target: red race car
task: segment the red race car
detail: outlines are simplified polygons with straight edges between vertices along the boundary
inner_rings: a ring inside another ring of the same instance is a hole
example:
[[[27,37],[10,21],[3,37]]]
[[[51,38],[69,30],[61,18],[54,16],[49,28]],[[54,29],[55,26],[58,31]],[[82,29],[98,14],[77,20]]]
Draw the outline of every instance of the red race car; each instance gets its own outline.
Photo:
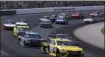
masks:
[[[71,16],[71,18],[77,18],[75,19],[80,18],[78,19],[83,18],[85,17],[79,12],[75,12],[77,13],[73,13]]]

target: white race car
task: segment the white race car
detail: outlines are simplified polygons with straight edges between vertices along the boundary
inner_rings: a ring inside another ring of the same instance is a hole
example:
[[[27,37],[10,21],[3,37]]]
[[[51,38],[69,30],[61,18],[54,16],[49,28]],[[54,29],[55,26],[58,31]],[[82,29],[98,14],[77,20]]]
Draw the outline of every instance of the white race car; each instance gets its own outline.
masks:
[[[98,11],[94,11],[96,12],[90,13],[91,18],[92,17],[100,17],[104,14]]]
[[[43,16],[40,20],[39,18],[39,22],[44,21],[42,22],[47,22],[48,21],[49,22],[50,21],[50,17],[46,16]]]
[[[20,20],[16,22],[16,25],[29,25],[27,21],[24,19],[20,19]]]
[[[3,25],[3,28],[6,29],[13,29],[16,25],[14,21],[10,20],[6,20]]]
[[[83,21],[83,23],[92,23],[96,22],[96,20],[92,18],[88,17],[89,18],[85,18]]]

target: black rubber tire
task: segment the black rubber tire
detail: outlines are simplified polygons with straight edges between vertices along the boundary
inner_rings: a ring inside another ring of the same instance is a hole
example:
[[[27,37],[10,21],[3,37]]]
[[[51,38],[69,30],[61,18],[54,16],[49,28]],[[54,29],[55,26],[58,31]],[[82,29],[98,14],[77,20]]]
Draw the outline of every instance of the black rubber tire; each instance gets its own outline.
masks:
[[[41,49],[43,53],[46,53],[45,47],[43,46],[41,46]]]
[[[56,57],[60,57],[60,53],[58,49],[56,52]]]

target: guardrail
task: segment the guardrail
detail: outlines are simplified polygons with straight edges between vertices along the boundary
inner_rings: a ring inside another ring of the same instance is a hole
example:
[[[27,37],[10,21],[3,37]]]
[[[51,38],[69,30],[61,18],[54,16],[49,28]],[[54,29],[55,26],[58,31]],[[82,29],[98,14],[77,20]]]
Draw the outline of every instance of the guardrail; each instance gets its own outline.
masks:
[[[13,15],[16,15],[16,10],[1,10],[0,13],[1,16]]]
[[[84,11],[97,10],[104,10],[104,6],[81,6],[77,7],[57,7],[43,8],[37,8],[23,9],[12,9],[10,10],[15,10],[16,12],[16,14],[30,14],[41,13],[45,13],[58,12],[64,12],[77,11]]]
[[[59,12],[64,12],[77,11],[84,11],[97,10],[104,10],[104,6],[81,6],[79,7],[60,7],[46,8],[38,8],[24,9],[16,9],[16,14],[27,14],[40,13],[46,13]]]

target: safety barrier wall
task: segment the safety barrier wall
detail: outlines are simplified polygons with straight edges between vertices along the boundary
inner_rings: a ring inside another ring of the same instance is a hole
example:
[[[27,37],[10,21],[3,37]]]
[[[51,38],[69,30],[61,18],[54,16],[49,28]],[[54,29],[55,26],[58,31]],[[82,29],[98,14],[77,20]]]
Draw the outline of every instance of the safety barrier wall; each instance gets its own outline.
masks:
[[[104,10],[104,6],[81,6],[77,7],[57,7],[43,8],[37,8],[23,9],[12,9],[10,10],[15,10],[16,12],[16,14],[30,14],[41,13],[45,13],[58,12],[62,12],[75,11],[83,11],[96,10]]]
[[[46,13],[49,12],[47,13],[56,12],[61,12],[74,11],[82,11],[95,10],[104,10],[104,6],[85,6],[83,7],[60,7],[46,8],[38,8],[24,9],[16,9],[16,14],[27,14],[40,13]]]
[[[1,10],[0,13],[1,16],[13,15],[17,14],[16,13],[16,10]]]

